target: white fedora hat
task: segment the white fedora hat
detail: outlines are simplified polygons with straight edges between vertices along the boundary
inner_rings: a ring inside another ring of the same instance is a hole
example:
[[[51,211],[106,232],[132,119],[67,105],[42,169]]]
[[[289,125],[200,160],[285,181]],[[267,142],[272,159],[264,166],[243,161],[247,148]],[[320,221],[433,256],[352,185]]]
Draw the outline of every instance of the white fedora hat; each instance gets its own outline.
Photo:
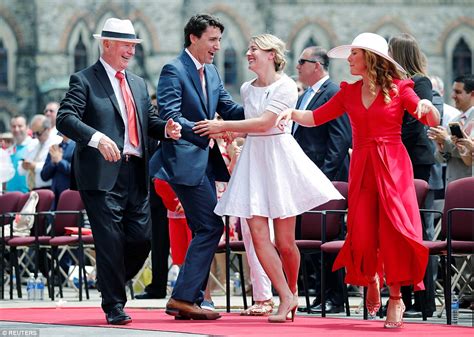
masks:
[[[328,51],[327,55],[332,58],[347,58],[350,54],[352,48],[367,50],[376,54],[386,59],[392,63],[397,67],[400,72],[406,73],[405,69],[400,65],[392,58],[388,54],[388,44],[386,40],[381,36],[377,34],[371,33],[361,33],[353,40],[352,44],[348,45],[344,45],[336,47]]]
[[[93,38],[101,40],[112,40],[128,42],[137,43],[141,43],[143,39],[137,39],[134,28],[130,20],[122,20],[115,18],[110,18],[105,21],[101,34],[93,34]]]

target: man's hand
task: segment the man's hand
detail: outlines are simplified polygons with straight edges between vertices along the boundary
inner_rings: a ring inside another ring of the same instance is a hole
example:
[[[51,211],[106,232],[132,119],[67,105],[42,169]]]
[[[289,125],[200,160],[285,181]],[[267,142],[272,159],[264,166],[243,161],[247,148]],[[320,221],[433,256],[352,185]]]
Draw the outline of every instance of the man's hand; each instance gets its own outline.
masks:
[[[104,135],[99,140],[98,148],[101,154],[103,155],[104,159],[110,162],[116,162],[120,160],[121,156],[120,152],[115,142],[108,137]]]
[[[51,157],[51,161],[55,164],[57,164],[62,160],[63,156],[63,150],[59,146],[59,145],[54,144],[56,145],[52,145],[49,150],[49,153]]]
[[[203,120],[196,122],[194,128],[193,126],[193,131],[201,136],[207,136],[213,134],[219,134],[225,131],[223,121],[217,120]]]
[[[174,120],[170,118],[167,122],[165,128],[167,136],[175,140],[177,140],[181,138],[181,131],[182,127],[179,123],[172,121]]]
[[[35,169],[36,163],[32,161],[26,160],[24,160],[22,164],[22,168],[26,170],[29,170],[34,171]]]
[[[436,126],[438,127],[430,127],[427,132],[427,134],[428,138],[433,140],[439,144],[443,144],[445,140],[449,140],[450,139],[449,135],[444,127],[440,126]]]

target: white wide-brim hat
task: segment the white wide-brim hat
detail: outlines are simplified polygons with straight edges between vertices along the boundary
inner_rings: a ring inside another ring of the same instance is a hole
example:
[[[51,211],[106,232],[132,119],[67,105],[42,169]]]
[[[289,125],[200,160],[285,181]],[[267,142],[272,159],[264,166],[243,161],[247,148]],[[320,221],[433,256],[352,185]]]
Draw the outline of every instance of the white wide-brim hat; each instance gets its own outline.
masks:
[[[388,54],[388,44],[386,40],[381,36],[377,34],[371,33],[361,33],[354,39],[350,45],[342,45],[334,48],[328,51],[327,55],[332,58],[348,58],[351,52],[351,49],[362,49],[367,50],[376,54],[386,59],[395,65],[400,72],[407,73],[405,69],[400,65],[392,58]]]
[[[101,40],[112,40],[128,42],[135,43],[141,43],[143,39],[138,39],[131,21],[126,19],[127,20],[122,20],[115,18],[110,18],[105,21],[101,34],[93,34],[93,38]]]

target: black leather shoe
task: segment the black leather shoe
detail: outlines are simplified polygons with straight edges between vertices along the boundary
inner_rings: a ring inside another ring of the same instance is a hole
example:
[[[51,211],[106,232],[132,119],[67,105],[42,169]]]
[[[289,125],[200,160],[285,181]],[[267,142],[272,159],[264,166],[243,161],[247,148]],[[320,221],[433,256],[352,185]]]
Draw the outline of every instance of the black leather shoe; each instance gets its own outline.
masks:
[[[333,302],[328,300],[327,302],[326,300],[325,307],[326,313],[339,313],[344,311],[344,310],[343,306],[337,306],[333,304]],[[315,306],[314,305],[310,306],[310,313],[315,314],[321,314],[322,310],[321,304],[319,304]],[[304,310],[304,311],[308,312],[305,310]]]
[[[313,301],[311,305],[310,306],[310,310],[314,308],[319,305],[321,301],[319,297],[316,297]],[[298,312],[307,312],[307,308],[305,305],[304,307],[300,306],[297,309]]]
[[[143,292],[143,293],[135,295],[135,299],[163,299],[167,297],[165,296],[160,296],[147,292]]]
[[[405,311],[403,315],[404,318],[420,318],[422,317],[422,313],[419,311],[417,311],[413,308],[410,309]]]
[[[116,306],[106,313],[106,319],[108,324],[115,325],[125,325],[132,322],[132,321],[131,317],[124,312],[122,305],[116,305]]]

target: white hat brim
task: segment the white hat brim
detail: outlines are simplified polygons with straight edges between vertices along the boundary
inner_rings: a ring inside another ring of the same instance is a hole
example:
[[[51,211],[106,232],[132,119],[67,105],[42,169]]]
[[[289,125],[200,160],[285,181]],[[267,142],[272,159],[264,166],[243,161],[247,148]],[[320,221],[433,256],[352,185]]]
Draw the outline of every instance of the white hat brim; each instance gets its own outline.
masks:
[[[362,49],[367,50],[376,54],[386,59],[392,63],[396,66],[398,70],[406,74],[407,73],[405,69],[400,65],[392,58],[389,56],[379,52],[379,51],[369,48],[365,46],[349,45],[340,45],[342,46],[335,47],[328,51],[327,56],[333,58],[341,58],[345,59],[348,58],[351,52],[351,49]]]
[[[135,43],[140,43],[144,40],[142,39],[129,39],[123,38],[105,37],[101,36],[101,34],[93,34],[93,36],[95,39],[102,40],[110,40],[126,42]]]

